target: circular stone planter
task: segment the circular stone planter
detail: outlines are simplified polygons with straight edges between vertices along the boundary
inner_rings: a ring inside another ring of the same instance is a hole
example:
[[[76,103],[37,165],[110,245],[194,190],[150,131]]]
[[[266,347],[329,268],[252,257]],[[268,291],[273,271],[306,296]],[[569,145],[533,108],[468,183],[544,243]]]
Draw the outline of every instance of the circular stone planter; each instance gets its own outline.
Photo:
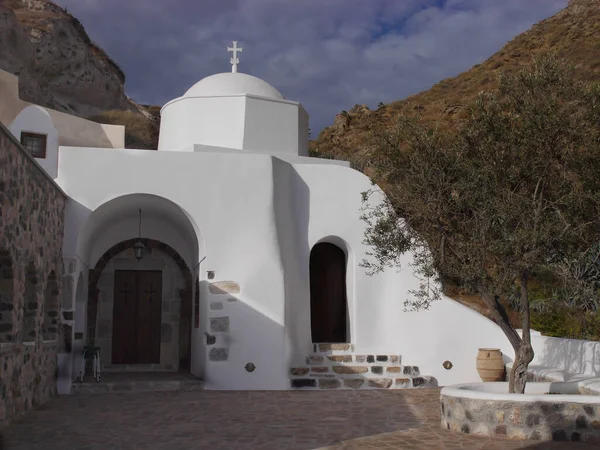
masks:
[[[516,439],[575,441],[594,443],[600,443],[600,379],[563,383],[526,383],[526,394],[509,394],[507,382],[478,383],[448,386],[441,390],[441,424],[444,429],[470,434],[492,436],[506,436]]]

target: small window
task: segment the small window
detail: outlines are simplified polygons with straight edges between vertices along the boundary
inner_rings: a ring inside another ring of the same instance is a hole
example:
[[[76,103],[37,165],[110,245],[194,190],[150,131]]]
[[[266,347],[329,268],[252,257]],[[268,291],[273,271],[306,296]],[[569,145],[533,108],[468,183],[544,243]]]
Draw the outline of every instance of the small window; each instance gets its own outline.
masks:
[[[27,149],[33,157],[38,158],[45,158],[46,154],[46,145],[47,139],[46,135],[39,134],[27,132],[21,132],[21,143],[25,149]]]

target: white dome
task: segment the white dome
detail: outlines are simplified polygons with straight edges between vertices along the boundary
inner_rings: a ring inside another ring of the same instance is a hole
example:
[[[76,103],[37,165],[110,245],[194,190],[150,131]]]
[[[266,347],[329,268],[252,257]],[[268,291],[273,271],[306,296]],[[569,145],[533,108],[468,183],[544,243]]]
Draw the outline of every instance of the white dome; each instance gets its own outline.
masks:
[[[233,73],[229,72],[212,75],[201,80],[191,87],[184,95],[184,97],[223,96],[244,94],[248,94],[277,99],[284,99],[283,95],[276,89],[265,81],[253,76],[241,73]]]

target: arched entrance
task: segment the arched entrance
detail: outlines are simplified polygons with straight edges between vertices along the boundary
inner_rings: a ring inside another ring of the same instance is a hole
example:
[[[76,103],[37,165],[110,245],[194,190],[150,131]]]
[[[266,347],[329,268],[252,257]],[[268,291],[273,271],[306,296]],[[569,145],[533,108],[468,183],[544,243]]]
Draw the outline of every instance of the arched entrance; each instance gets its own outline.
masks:
[[[89,274],[87,325],[87,344],[101,345],[105,363],[120,364],[162,364],[171,369],[190,369],[192,296],[192,278],[190,269],[178,252],[168,245],[157,240],[142,237],[141,241],[151,255],[138,262],[133,256],[133,246],[140,239],[134,238],[116,244],[103,254]],[[170,264],[179,270],[178,276],[169,271]],[[102,285],[102,277],[109,282]]]
[[[310,292],[311,332],[312,342],[319,343],[343,343],[348,341],[348,322],[347,318],[348,312],[346,282],[346,256],[343,250],[333,244],[326,242],[320,242],[313,247],[310,254]]]

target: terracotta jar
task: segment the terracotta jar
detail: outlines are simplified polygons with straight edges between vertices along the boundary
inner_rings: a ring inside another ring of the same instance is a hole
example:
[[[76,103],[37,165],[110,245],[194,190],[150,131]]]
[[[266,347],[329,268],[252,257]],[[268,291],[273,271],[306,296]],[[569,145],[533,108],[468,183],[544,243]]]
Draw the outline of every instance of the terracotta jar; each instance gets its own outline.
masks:
[[[476,368],[483,382],[502,381],[503,379],[505,367],[500,349],[480,348],[476,360]]]

